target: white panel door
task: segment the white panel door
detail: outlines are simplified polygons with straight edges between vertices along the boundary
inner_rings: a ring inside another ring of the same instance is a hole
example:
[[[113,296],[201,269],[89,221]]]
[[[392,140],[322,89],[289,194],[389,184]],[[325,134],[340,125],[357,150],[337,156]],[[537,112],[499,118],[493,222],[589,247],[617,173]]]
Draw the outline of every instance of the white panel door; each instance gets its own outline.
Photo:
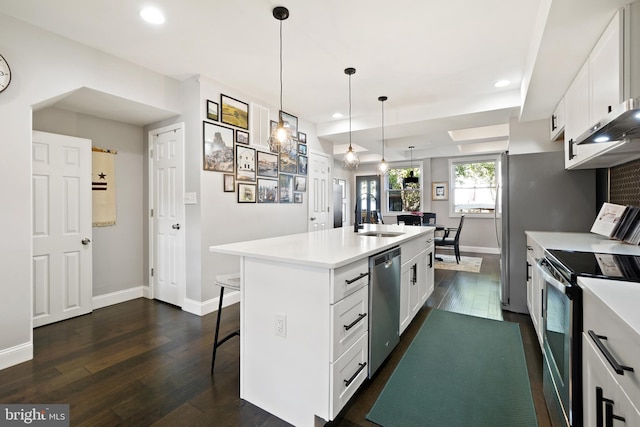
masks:
[[[152,222],[153,230],[153,256],[152,263],[153,271],[152,282],[154,298],[177,306],[182,307],[185,293],[185,249],[183,167],[183,127],[177,125],[172,127],[160,129],[151,132],[152,174],[153,195],[152,200],[153,218]]]
[[[329,228],[329,199],[331,187],[330,168],[329,166],[330,162],[329,158],[318,154],[310,153],[309,158],[309,181],[308,206],[309,216],[308,231],[312,231],[323,230]]]
[[[32,146],[32,239],[33,243],[32,272],[33,299],[32,314],[34,327],[40,326],[92,312],[92,250],[91,245],[92,229],[91,172],[91,140],[34,131]]]

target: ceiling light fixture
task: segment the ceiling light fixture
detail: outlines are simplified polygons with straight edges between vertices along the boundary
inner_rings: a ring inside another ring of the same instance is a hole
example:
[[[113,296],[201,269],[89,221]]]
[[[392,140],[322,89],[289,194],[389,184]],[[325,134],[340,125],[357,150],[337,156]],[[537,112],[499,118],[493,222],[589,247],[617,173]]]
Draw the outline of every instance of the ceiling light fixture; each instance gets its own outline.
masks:
[[[389,167],[385,160],[384,152],[385,148],[384,125],[384,102],[389,98],[386,96],[381,96],[377,98],[381,102],[382,108],[382,127],[381,125],[382,133],[382,158],[380,163],[378,166],[378,175],[386,175],[389,171]]]
[[[351,99],[351,76],[356,72],[355,68],[349,67],[344,70],[345,74],[349,75],[349,146],[347,152],[343,157],[343,167],[347,169],[354,169],[358,167],[360,161],[355,151],[353,150],[351,141],[352,139],[352,113],[351,108],[352,104]]]
[[[165,18],[162,12],[158,8],[152,7],[144,7],[140,12],[141,18],[147,22],[155,25],[159,25],[165,23]]]
[[[277,127],[273,129],[269,139],[269,144],[272,151],[279,152],[289,152],[295,144],[292,137],[292,130],[288,123],[283,120],[283,71],[282,48],[282,21],[286,20],[289,16],[289,11],[286,7],[278,6],[272,10],[273,17],[280,22],[279,41],[279,59],[280,71],[279,75],[280,87],[280,103],[279,118]]]
[[[505,87],[511,84],[511,81],[507,80],[499,80],[493,85],[497,88],[500,88]]]
[[[418,184],[419,182],[419,178],[415,176],[414,175],[414,171],[412,161],[412,152],[415,147],[416,146],[410,146],[407,148],[409,148],[411,155],[411,164],[410,169],[409,176],[404,178],[403,181],[403,188],[407,188],[408,184]]]

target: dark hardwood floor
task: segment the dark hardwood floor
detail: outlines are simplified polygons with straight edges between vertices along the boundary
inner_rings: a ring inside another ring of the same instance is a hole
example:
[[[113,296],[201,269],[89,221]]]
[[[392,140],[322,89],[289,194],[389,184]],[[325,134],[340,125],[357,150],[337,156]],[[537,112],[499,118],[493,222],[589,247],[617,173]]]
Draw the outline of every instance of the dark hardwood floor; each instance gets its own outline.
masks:
[[[239,340],[235,337],[218,349],[214,378],[209,375],[216,313],[201,317],[186,313],[170,305],[143,298],[96,310],[92,314],[34,329],[34,360],[0,371],[0,403],[69,403],[72,426],[284,426],[288,424],[251,404],[239,399]],[[436,269],[434,293],[401,338],[400,343],[373,379],[366,382],[331,426],[374,426],[364,418],[430,311],[435,308],[507,320],[520,325],[539,426],[550,426],[542,393],[541,369],[542,361],[535,333],[528,316],[500,311],[498,257],[491,255],[463,254],[484,257],[481,272],[476,274]],[[239,327],[239,310],[237,305],[223,309],[221,337]]]

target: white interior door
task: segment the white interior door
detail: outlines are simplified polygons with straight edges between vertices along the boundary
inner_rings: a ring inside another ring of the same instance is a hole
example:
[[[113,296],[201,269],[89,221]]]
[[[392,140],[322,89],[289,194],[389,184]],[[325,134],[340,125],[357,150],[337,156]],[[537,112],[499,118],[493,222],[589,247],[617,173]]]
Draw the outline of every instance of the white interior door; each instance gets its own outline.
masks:
[[[91,140],[34,131],[32,145],[32,237],[33,245],[32,268],[33,296],[33,325],[36,327],[92,312],[92,249],[91,244],[92,228],[91,163]]]
[[[152,278],[153,298],[182,307],[184,299],[186,283],[185,272],[184,183],[183,162],[184,133],[182,125],[174,125],[169,127],[155,130],[150,133],[152,166],[150,170],[152,175],[151,181],[153,188],[151,192],[152,197],[152,238],[153,256],[151,264],[153,269]]]
[[[309,216],[308,231],[312,231],[323,230],[331,227],[329,224],[329,199],[331,187],[330,168],[330,162],[329,157],[317,154],[310,153],[309,158],[309,182],[308,195],[309,199],[308,204]]]

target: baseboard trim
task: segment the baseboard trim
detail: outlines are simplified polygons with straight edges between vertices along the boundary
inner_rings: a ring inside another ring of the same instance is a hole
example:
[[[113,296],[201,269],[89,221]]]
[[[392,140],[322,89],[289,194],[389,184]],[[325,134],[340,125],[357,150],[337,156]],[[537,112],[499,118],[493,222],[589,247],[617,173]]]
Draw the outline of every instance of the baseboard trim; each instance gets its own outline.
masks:
[[[145,286],[139,286],[103,295],[93,297],[92,301],[94,310],[139,298],[145,296]]]
[[[0,370],[25,362],[33,359],[33,342],[27,342],[17,346],[11,347],[0,351]]]
[[[217,311],[219,303],[219,296],[206,301],[201,302],[185,298],[182,309],[184,311],[201,316]],[[236,303],[240,302],[240,291],[235,291],[233,292],[225,293],[223,300],[223,307],[226,307]]]

